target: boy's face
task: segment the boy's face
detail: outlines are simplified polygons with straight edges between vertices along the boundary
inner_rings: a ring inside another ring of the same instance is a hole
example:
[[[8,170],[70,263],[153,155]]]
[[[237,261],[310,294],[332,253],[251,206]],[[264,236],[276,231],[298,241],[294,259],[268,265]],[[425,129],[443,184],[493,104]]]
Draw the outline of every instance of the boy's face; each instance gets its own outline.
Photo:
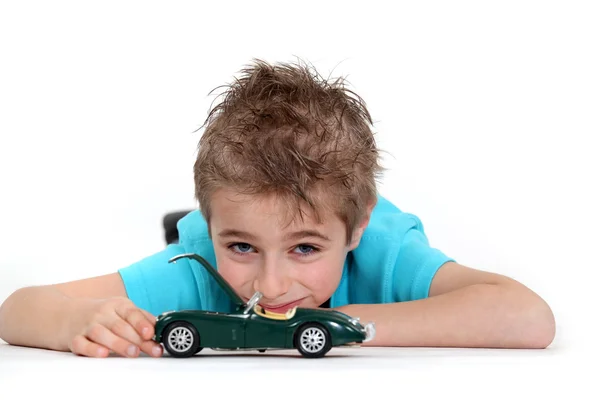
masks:
[[[211,230],[219,272],[246,302],[257,290],[263,294],[260,304],[268,310],[282,313],[295,306],[311,308],[317,307],[326,301],[336,289],[340,279],[347,252],[356,247],[358,240],[353,240],[351,244],[347,245],[345,226],[335,215],[323,215],[323,224],[317,224],[308,212],[303,221],[298,218],[292,223],[284,219],[284,210],[274,197],[261,197],[241,195],[228,190],[218,190],[211,199]]]

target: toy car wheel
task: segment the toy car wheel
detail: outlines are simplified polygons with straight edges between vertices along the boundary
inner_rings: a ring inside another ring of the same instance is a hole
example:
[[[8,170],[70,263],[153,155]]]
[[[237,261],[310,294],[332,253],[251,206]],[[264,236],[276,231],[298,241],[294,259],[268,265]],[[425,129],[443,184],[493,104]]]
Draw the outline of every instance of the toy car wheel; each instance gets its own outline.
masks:
[[[167,351],[174,357],[183,358],[192,356],[201,350],[199,334],[193,325],[183,321],[179,321],[171,324],[167,327],[163,336],[163,343]]]
[[[310,323],[300,327],[295,337],[295,346],[304,357],[313,358],[323,357],[332,348],[330,335],[327,329],[325,329],[322,325],[315,323]]]

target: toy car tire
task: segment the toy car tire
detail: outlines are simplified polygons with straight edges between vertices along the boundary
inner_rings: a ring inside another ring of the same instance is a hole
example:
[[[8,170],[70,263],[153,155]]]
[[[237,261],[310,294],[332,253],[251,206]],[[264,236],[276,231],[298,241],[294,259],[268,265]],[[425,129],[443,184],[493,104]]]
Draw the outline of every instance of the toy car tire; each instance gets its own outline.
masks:
[[[294,339],[296,348],[304,357],[311,358],[317,358],[322,357],[329,352],[332,346],[330,334],[326,328],[320,324],[316,323],[309,323],[301,326],[297,331]]]
[[[182,358],[191,357],[203,349],[200,346],[200,337],[195,327],[190,323],[183,321],[177,321],[179,322],[174,322],[167,326],[163,335],[163,344],[165,348],[173,357]]]

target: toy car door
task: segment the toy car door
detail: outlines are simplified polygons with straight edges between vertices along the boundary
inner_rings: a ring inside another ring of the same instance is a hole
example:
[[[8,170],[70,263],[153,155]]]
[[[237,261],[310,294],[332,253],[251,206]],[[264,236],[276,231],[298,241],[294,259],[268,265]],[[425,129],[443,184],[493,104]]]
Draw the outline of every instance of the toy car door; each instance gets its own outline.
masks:
[[[225,348],[235,349],[245,347],[245,325],[248,318],[242,315],[238,316],[234,315],[222,315],[219,313],[206,312],[200,320],[195,324],[200,327],[200,342],[202,347]]]
[[[284,348],[286,341],[286,333],[289,322],[288,318],[281,317],[285,314],[279,314],[275,315],[262,312],[260,306],[257,306],[248,319],[246,325],[246,347],[251,348]]]

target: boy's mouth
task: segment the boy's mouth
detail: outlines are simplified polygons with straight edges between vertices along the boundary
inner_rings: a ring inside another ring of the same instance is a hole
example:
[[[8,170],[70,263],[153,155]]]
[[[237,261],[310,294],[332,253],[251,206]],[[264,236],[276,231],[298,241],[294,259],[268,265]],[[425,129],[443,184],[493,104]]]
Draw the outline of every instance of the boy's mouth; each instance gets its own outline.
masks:
[[[284,313],[290,309],[294,307],[299,305],[304,299],[300,299],[293,302],[283,304],[271,305],[260,304],[264,309],[270,312],[277,313]]]

